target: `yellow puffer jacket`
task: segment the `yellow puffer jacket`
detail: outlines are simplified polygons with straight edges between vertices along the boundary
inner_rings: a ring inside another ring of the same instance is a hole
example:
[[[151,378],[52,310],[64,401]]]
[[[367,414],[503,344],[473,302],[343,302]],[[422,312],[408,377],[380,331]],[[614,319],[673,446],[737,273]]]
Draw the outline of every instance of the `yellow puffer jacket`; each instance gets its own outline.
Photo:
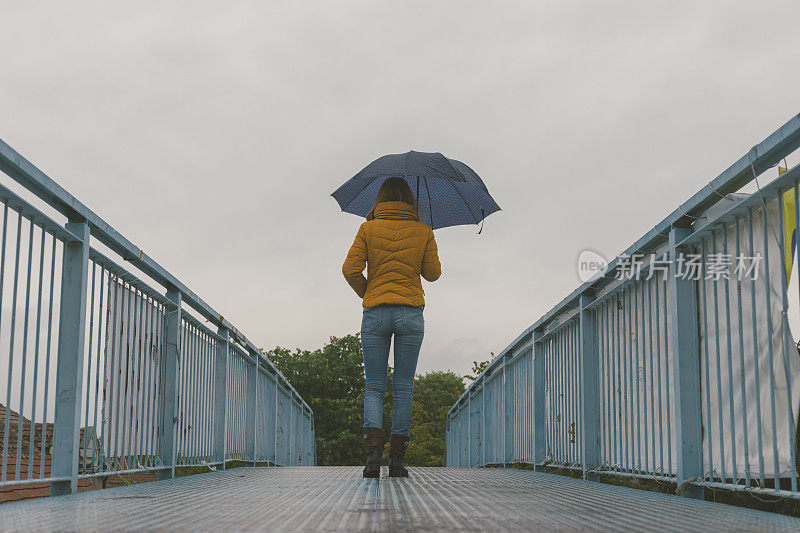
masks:
[[[363,223],[360,227],[342,268],[343,275],[355,292],[362,298],[364,307],[373,307],[383,304],[422,306],[424,301],[420,275],[432,283],[441,276],[441,267],[432,229],[426,224],[419,221],[413,207],[403,202],[391,201],[380,203],[376,206],[373,219]],[[367,277],[362,274],[366,265]]]

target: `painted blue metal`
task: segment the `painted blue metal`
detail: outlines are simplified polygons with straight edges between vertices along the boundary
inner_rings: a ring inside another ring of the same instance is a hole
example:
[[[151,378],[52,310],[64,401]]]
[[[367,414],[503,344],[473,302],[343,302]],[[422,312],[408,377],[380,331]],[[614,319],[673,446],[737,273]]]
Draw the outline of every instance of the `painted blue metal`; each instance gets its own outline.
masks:
[[[783,261],[780,269],[781,277],[781,286],[787,289],[781,292],[781,321],[780,328],[782,332],[783,342],[782,358],[784,366],[785,382],[779,385],[786,387],[788,403],[786,412],[789,431],[791,435],[796,435],[794,411],[792,404],[792,388],[791,377],[792,373],[790,360],[798,355],[797,348],[792,338],[788,316],[789,309],[788,292],[788,277]],[[791,471],[790,478],[790,487],[793,492],[798,491],[797,480],[798,474],[796,469]],[[778,198],[784,198],[784,193],[787,192],[795,196],[799,193],[796,186],[786,191],[778,189]],[[785,228],[784,209],[778,209],[778,227]],[[796,464],[796,446],[790,446],[790,464]],[[779,234],[779,249],[784,250],[786,245],[784,232],[782,230]],[[726,282],[726,312],[728,316],[728,324],[730,325],[730,319],[728,285]],[[733,383],[732,357],[728,361],[729,383]],[[730,327],[727,329],[728,335],[728,353],[731,353]],[[729,391],[730,397],[730,404],[734,405],[733,391],[732,387]],[[734,415],[732,409],[730,415],[731,426],[734,427]],[[734,479],[738,478],[736,470],[736,463],[734,460]],[[799,209],[796,202],[793,210]],[[795,239],[800,238],[800,233],[797,233]],[[727,240],[722,241],[727,245]],[[736,456],[734,447],[734,457]]]
[[[178,395],[181,400],[179,409],[177,433],[178,437],[178,466],[195,466],[216,464],[223,460],[215,458],[215,427],[221,423],[216,417],[216,393],[214,373],[219,346],[225,340],[188,314],[182,314],[181,378]]]
[[[584,471],[592,471],[600,467],[601,461],[600,451],[601,445],[599,375],[599,360],[598,337],[596,322],[596,311],[588,307],[593,298],[590,294],[581,296],[580,321],[580,362],[578,390],[584,391],[580,398],[582,415],[579,428],[581,451]],[[591,472],[587,474],[587,479],[592,479],[595,475]]]
[[[274,393],[274,415],[273,422],[276,429],[274,433],[274,449],[272,455],[272,461],[276,464],[278,464],[278,449],[279,441],[277,431],[279,419],[279,402],[280,386],[276,379]]]
[[[257,437],[256,430],[256,413],[259,379],[258,381],[259,370],[257,364],[250,364],[247,370],[247,388],[246,411],[246,418],[244,422],[246,427],[245,435],[246,443],[245,457],[247,461],[255,465],[256,461],[256,441]],[[257,360],[258,355],[250,353],[254,360]]]
[[[257,461],[256,449],[268,449],[264,461],[282,465],[315,463],[313,412],[278,369],[240,332],[188,288],[16,152],[0,140],[0,169],[68,220],[63,226],[0,183],[0,201],[3,205],[3,226],[0,244],[0,322],[0,343],[7,358],[7,377],[0,381],[2,456],[0,486],[48,482],[53,496],[77,491],[77,479],[151,470],[161,479],[174,478],[176,466],[223,465],[228,460]],[[146,283],[90,245],[94,238],[150,278]],[[277,418],[277,391],[282,393],[281,418]],[[275,454],[279,445],[285,452],[279,460]],[[209,321],[219,329],[213,332],[203,321]]]
[[[756,393],[755,397],[756,405],[756,428],[763,428],[761,416],[762,411],[760,386],[759,365],[755,365],[755,372],[757,377],[756,382]],[[763,431],[757,431],[758,463],[758,471],[760,480],[763,485],[764,482],[764,452],[762,440]],[[752,210],[748,209],[748,249],[753,250],[754,241],[753,232],[753,215]],[[759,343],[755,341],[758,337],[758,325],[756,321],[752,321],[753,343],[753,351],[757,360],[760,357],[759,352]],[[756,312],[755,280],[750,279],[751,311],[752,316],[755,316]]]
[[[515,422],[517,411],[515,400],[516,393],[515,388],[515,378],[509,362],[513,357],[511,353],[504,356],[504,363],[502,367],[502,376],[503,384],[501,392],[503,394],[502,405],[503,439],[503,463],[513,463],[515,455],[514,453],[515,449],[514,443],[515,439]]]
[[[746,411],[743,415],[742,425],[743,437],[743,451],[745,459],[745,485],[750,486],[751,482],[749,441],[748,418]],[[743,324],[743,309],[742,284],[739,280],[736,285],[737,309],[737,324]],[[744,368],[745,364],[744,355],[745,344],[744,343],[744,327],[738,327],[738,342],[739,362],[740,368]],[[735,233],[735,256],[739,256],[741,252],[740,217],[736,216],[734,219]],[[740,373],[739,380],[739,392],[743,402],[747,403],[747,395],[744,375]],[[796,233],[800,236],[800,231]]]
[[[545,384],[544,347],[542,341],[542,330],[534,330],[532,340],[532,377],[531,375],[533,400],[532,403],[533,411],[532,416],[533,428],[533,461],[536,466],[543,465],[546,460],[547,454],[545,427]]]
[[[158,479],[168,479],[174,477],[177,451],[177,435],[179,404],[180,399],[177,394],[180,376],[181,344],[181,312],[182,296],[180,292],[170,290],[166,295],[167,299],[172,303],[172,307],[168,309],[165,321],[164,343],[165,347],[162,380],[162,392],[163,398],[160,404],[159,421],[160,463],[165,468],[158,471]]]
[[[63,259],[57,371],[56,375],[55,412],[53,435],[52,477],[69,478],[69,481],[52,481],[50,491],[53,496],[77,491],[77,483],[82,380],[84,351],[90,229],[86,222],[71,221],[66,224],[69,231],[81,239],[65,242]]]
[[[669,282],[672,324],[671,338],[674,339],[674,385],[676,393],[676,436],[679,448],[677,467],[677,478],[680,483],[703,476],[702,446],[700,423],[701,411],[699,373],[697,369],[697,363],[699,359],[696,316],[695,283],[691,280],[683,280],[677,273],[678,261],[673,261],[670,265],[670,278]],[[669,257],[676,258],[684,250],[677,245],[692,230],[685,228],[673,228],[670,233]],[[703,490],[691,485],[686,494],[696,498],[703,498]]]
[[[484,465],[486,464],[487,456],[486,452],[488,445],[487,439],[486,408],[487,384],[486,377],[483,381],[483,386],[480,391],[480,423],[479,427],[480,443],[480,457],[479,464]]]
[[[800,115],[796,115],[752,149],[696,193],[609,263],[604,271],[594,278],[582,284],[524,331],[496,357],[494,361],[498,360],[505,352],[529,336],[533,330],[545,326],[565,311],[578,305],[580,295],[590,290],[598,294],[601,288],[613,283],[622,257],[629,257],[637,253],[650,253],[667,244],[669,232],[673,226],[678,227],[686,224],[696,219],[698,214],[717,203],[725,194],[735,192],[765,171],[774,166],[800,147]],[[789,172],[800,174],[800,168],[793,168]],[[708,224],[717,223],[715,219]],[[750,201],[757,202],[757,197]]]
[[[228,330],[224,328],[218,328],[218,334],[222,339],[217,345],[217,351],[215,360],[214,403],[214,416],[215,420],[214,431],[214,461],[220,462],[224,465],[226,455],[227,437],[226,439],[227,419],[227,411],[226,406],[227,398],[228,376],[228,362],[230,347],[230,334]]]
[[[492,360],[447,413],[447,466],[478,466],[511,460],[532,463],[540,470],[550,466],[581,469],[586,477],[601,473],[669,481],[680,485],[680,494],[701,498],[705,487],[762,492],[783,497],[800,498],[797,488],[795,423],[798,406],[793,404],[794,343],[788,323],[789,293],[774,288],[787,285],[788,275],[773,250],[784,251],[784,232],[767,227],[783,228],[788,208],[794,211],[794,227],[800,235],[800,165],[789,169],[753,194],[727,197],[800,147],[800,117],[795,117],[751,150],[611,262],[602,274],[583,284],[526,329]],[[528,342],[533,348],[530,372],[516,380],[503,379],[503,410],[487,409],[483,414],[486,431],[459,432],[462,426],[473,427],[474,409],[468,407],[488,391],[493,374],[513,374],[520,347]],[[710,262],[721,255],[752,256],[761,250],[765,264],[758,280],[704,279]],[[470,450],[497,445],[491,439],[497,426],[514,439],[513,454],[475,456]],[[695,254],[701,259],[701,279],[677,276],[679,254]],[[639,277],[622,280],[619,275],[627,257],[646,253]],[[699,216],[723,199],[732,205],[711,215]],[[530,402],[530,413],[519,413],[519,406]],[[532,449],[532,458],[519,453],[528,446]],[[774,332],[782,341],[765,341]],[[512,419],[513,427],[499,426]]]
[[[12,178],[69,219],[86,220],[90,227],[92,236],[146,275],[165,288],[177,290],[182,296],[182,301],[214,325],[228,329],[232,337],[252,352],[260,353],[259,349],[242,333],[232,324],[179,280],[90,209],[78,200],[0,138],[0,170]],[[262,363],[278,374],[286,387],[294,391],[293,387],[277,368],[267,358],[262,358]],[[46,221],[47,217],[34,208],[37,218]],[[311,411],[307,404],[303,403],[305,408]]]

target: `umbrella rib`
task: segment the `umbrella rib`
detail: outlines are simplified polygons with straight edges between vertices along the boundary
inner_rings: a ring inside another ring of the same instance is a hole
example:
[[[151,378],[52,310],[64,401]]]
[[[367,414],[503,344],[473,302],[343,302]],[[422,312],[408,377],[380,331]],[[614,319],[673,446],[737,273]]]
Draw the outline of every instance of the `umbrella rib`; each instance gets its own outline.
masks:
[[[459,170],[455,167],[450,159],[445,156],[443,156],[451,168],[457,176],[461,178],[463,182],[466,182],[466,180]]]
[[[472,212],[470,208],[468,203],[460,192],[455,186],[452,180],[445,180],[449,183],[450,183],[453,188],[457,193],[464,203],[470,213],[473,217],[473,219],[476,225],[480,223],[476,220],[475,216]]]
[[[429,208],[430,214],[429,212],[430,217],[431,227],[433,226],[433,213],[431,196],[429,190],[427,182],[427,177],[425,180],[425,186],[429,201]]]
[[[352,197],[350,201],[343,207],[340,209],[344,212],[347,207],[353,203],[353,202],[374,180],[378,178],[377,175],[376,177],[366,183],[358,193]]]

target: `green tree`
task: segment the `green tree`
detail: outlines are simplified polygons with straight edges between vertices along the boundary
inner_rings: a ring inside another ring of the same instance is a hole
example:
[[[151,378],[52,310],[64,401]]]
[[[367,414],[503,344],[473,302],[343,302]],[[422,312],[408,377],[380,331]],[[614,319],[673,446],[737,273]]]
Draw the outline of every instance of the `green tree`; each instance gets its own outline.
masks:
[[[416,466],[443,466],[447,412],[465,390],[462,378],[452,372],[444,372],[438,371],[425,374],[416,378],[412,416],[412,438],[407,451],[407,463]]]
[[[340,338],[334,337],[321,349],[312,351],[290,350],[278,347],[265,353],[283,373],[314,411],[317,454],[317,462],[321,465],[358,465],[363,459],[362,415],[364,391],[364,374],[359,335],[348,335]]]
[[[473,365],[471,370],[471,374],[463,376],[473,382],[480,374],[491,362],[494,358],[494,353],[490,351],[490,358],[487,360],[481,362],[473,361]]]
[[[338,338],[333,336],[323,348],[314,351],[300,350],[291,351],[280,347],[264,352],[283,373],[314,411],[318,465],[357,465],[363,462],[363,439],[362,435],[364,388],[365,382],[360,337],[356,334]],[[412,439],[407,452],[407,463],[413,466],[439,466],[443,460],[446,413],[464,391],[463,378],[451,372],[432,372],[415,378],[415,384],[411,431]],[[387,391],[384,401],[383,418],[384,430],[388,436],[391,427],[392,405],[391,397],[392,381],[392,369],[388,368]]]

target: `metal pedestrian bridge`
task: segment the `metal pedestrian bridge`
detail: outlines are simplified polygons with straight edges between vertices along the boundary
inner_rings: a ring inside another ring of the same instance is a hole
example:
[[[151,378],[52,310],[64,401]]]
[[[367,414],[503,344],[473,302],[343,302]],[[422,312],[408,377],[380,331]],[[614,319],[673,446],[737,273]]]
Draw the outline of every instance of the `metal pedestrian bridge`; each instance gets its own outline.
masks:
[[[786,514],[800,516],[796,450],[800,381],[800,287],[796,256],[800,222],[800,167],[788,163],[800,145],[800,117],[795,116],[718,176],[518,336],[482,372],[447,414],[445,467],[410,469],[410,478],[361,479],[359,467],[315,467],[314,414],[292,385],[241,331],[153,259],[4,142],[0,146],[0,200],[3,209],[0,243],[0,369],[0,434],[1,440],[0,503],[35,487],[53,497],[0,504],[0,530],[34,530],[497,531],[508,530],[800,530],[800,518],[713,502],[721,494],[736,495],[737,503],[787,501]],[[149,475],[158,481],[94,491],[117,475]],[[631,488],[647,483],[658,491]]]
[[[799,521],[786,516],[530,471],[462,468],[412,468],[408,479],[390,478],[363,480],[359,467],[294,467],[286,468],[244,468],[91,492],[83,494],[0,505],[0,516],[3,531],[57,530],[74,531],[149,530],[258,531],[561,531],[584,530],[609,531],[733,531],[797,531]]]

